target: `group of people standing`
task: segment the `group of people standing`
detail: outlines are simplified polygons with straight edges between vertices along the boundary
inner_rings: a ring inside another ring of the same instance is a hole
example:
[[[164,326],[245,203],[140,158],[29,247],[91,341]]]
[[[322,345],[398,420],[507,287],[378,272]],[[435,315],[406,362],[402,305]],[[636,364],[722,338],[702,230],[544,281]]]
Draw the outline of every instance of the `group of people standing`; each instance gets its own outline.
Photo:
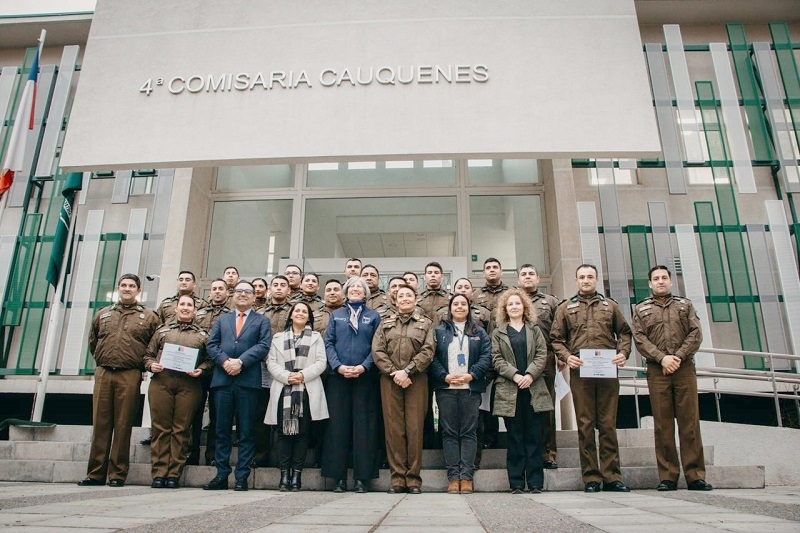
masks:
[[[581,469],[585,492],[631,490],[622,481],[616,432],[619,379],[580,376],[581,350],[614,350],[613,365],[624,366],[631,349],[632,332],[617,303],[597,292],[597,269],[583,264],[576,271],[577,294],[562,302],[538,290],[540,278],[533,264],[518,268],[518,289],[503,284],[501,263],[493,257],[484,261],[485,286],[475,290],[466,277],[455,281],[452,295],[442,287],[443,268],[433,261],[424,270],[425,289],[419,294],[418,276],[412,272],[389,279],[387,293],[379,288],[379,270],[352,257],[345,265],[345,283],[330,279],[319,297],[319,277],[292,264],[272,279],[241,280],[235,267],[226,268],[222,278],[213,280],[208,303],[194,296],[195,276],[186,270],[178,275],[178,294],[164,300],[155,313],[137,303],[141,285],[137,275],[123,274],[118,283],[119,301],[95,315],[89,345],[97,364],[93,402],[93,435],[87,478],[78,484],[122,486],[127,475],[131,427],[137,412],[142,369],[152,373],[149,391],[153,488],[177,488],[185,464],[198,464],[203,410],[208,396],[210,422],[205,461],[218,469],[205,490],[226,490],[233,471],[235,490],[247,490],[251,468],[268,464],[271,426],[275,428],[280,490],[300,490],[310,441],[324,476],[333,480],[334,492],[348,491],[347,468],[352,465],[354,492],[367,492],[384,456],[391,472],[390,493],[421,493],[422,448],[433,438],[432,394],[436,396],[449,493],[470,494],[474,489],[474,475],[483,445],[494,438],[498,417],[503,417],[507,438],[507,474],[512,493],[543,491],[545,468],[558,469],[555,435],[555,373],[568,366],[578,428]],[[678,420],[683,468],[690,490],[711,490],[705,480],[693,359],[703,337],[691,301],[672,295],[670,270],[660,264],[649,271],[652,296],[635,306],[633,338],[647,362],[661,490],[676,490],[680,471],[674,437],[673,417]],[[196,354],[192,368],[175,369],[174,352]],[[238,459],[234,469],[230,464],[234,424],[238,437]],[[599,451],[594,430],[599,429]]]

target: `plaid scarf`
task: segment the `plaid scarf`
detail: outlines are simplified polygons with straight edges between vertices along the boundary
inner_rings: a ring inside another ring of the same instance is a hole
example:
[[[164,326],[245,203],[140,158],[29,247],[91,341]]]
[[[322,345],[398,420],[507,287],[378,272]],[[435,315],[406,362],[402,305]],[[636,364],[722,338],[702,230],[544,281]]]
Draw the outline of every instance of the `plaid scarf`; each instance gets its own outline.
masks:
[[[304,416],[303,409],[303,397],[305,389],[304,383],[289,386],[285,386],[282,391],[283,414],[282,435],[297,435],[299,431],[299,420]],[[296,341],[291,327],[285,331],[284,350],[286,356],[285,369],[291,372],[297,372],[308,366],[308,355],[311,344],[312,334],[312,329],[306,326]]]

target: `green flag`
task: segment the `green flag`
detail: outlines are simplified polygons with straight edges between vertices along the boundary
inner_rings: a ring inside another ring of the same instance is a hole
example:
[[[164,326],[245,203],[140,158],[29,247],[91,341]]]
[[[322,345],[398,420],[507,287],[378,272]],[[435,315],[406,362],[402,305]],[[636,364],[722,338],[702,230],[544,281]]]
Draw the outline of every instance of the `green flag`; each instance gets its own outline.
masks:
[[[57,286],[67,244],[69,229],[73,208],[73,203],[76,191],[82,190],[83,173],[70,173],[67,178],[62,194],[64,197],[56,230],[46,278],[48,282],[54,286]]]

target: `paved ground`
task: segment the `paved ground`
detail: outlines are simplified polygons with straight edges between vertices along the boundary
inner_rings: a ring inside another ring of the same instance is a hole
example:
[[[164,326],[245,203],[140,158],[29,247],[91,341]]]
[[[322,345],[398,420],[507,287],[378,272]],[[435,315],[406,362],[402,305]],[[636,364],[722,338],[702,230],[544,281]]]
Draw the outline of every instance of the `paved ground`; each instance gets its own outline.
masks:
[[[635,491],[629,494],[557,492],[534,495],[513,495],[505,493],[395,495],[379,493],[338,495],[328,492],[280,493],[276,491],[253,490],[245,493],[229,491],[210,492],[199,489],[159,490],[133,486],[120,488],[98,487],[81,488],[73,484],[7,483],[0,483],[0,530],[25,532],[86,531],[95,533],[123,529],[134,532],[166,532],[224,531],[228,533],[256,531],[296,532],[339,531],[350,533],[365,532],[427,532],[451,531],[455,533],[533,531],[587,532],[592,531],[621,532],[662,531],[800,532],[800,487],[772,488],[761,490],[716,490],[710,493]]]

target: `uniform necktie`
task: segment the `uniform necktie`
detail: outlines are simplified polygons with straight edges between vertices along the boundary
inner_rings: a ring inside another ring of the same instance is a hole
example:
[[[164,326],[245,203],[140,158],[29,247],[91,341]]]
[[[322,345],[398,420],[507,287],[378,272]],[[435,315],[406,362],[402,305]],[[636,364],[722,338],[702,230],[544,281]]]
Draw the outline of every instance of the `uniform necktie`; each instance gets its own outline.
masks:
[[[236,336],[238,337],[242,329],[244,322],[245,317],[245,313],[244,312],[240,312],[238,318],[237,317],[236,330]]]

